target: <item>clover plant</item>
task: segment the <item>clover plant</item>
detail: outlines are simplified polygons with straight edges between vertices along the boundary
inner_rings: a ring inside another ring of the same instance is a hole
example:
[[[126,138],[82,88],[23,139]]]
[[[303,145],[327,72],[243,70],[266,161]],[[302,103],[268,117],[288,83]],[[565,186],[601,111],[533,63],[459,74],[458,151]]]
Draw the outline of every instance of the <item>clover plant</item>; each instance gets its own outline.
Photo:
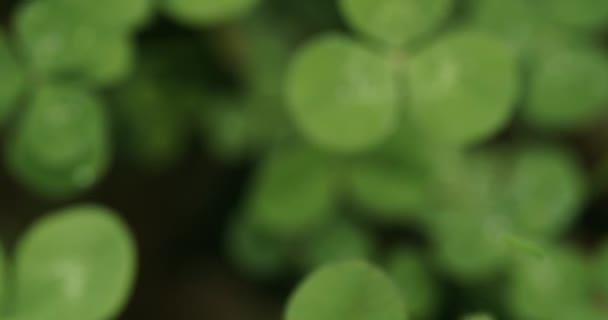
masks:
[[[449,1],[388,1],[378,6],[374,1],[340,1],[344,17],[354,28],[380,40],[376,45],[338,34],[320,35],[298,51],[288,72],[286,94],[289,108],[297,126],[313,142],[336,151],[361,152],[378,145],[395,131],[400,117],[411,117],[413,122],[433,139],[453,145],[467,145],[481,141],[504,126],[508,119],[518,93],[517,63],[514,52],[504,42],[476,30],[462,29],[419,43],[413,48],[407,45],[412,39],[438,27],[449,8]],[[409,100],[399,101],[399,90],[407,90]],[[414,20],[410,18],[417,10],[422,13]],[[405,71],[406,77],[398,76]]]
[[[115,317],[122,308],[129,297],[135,276],[136,268],[136,256],[134,242],[127,228],[112,210],[96,205],[77,205],[50,213],[35,223],[22,237],[12,254],[2,259],[2,319],[45,319],[107,319]]]
[[[604,53],[589,39],[596,31],[605,26],[608,9],[604,2],[593,3],[586,1],[510,1],[480,0],[475,2],[473,13],[473,24],[494,34],[510,43],[520,54],[520,60],[527,70],[526,77],[529,84],[523,115],[527,123],[542,130],[561,131],[568,131],[588,125],[602,112],[608,86],[608,61]],[[514,22],[519,28],[511,28]]]
[[[331,264],[320,269],[308,277],[295,292],[289,301],[285,316],[286,320],[328,319],[345,319],[368,320],[374,319],[389,320],[407,320],[405,305],[398,290],[388,277],[375,267],[362,262],[348,261],[335,264]]]
[[[9,143],[7,153],[13,173],[22,183],[41,195],[57,198],[67,198],[86,190],[96,183],[106,170],[111,152],[107,120],[103,104],[92,91],[95,87],[108,85],[125,77],[132,64],[133,47],[130,38],[136,27],[145,22],[150,6],[146,0],[128,2],[116,1],[105,4],[89,1],[48,0],[22,2],[17,10],[14,29],[15,46],[22,56],[22,61],[16,61],[11,53],[10,42],[3,39],[0,48],[3,64],[9,72],[2,74],[9,86],[3,86],[1,104],[4,118],[10,110],[23,107],[12,135],[14,140]],[[120,11],[112,20],[108,20],[108,12]],[[27,99],[16,100],[27,92]]]
[[[193,190],[202,201],[231,202],[225,206],[210,206],[225,258],[235,267],[235,272],[255,280],[255,285],[278,285],[284,320],[398,320],[466,319],[597,320],[607,318],[608,274],[608,244],[602,235],[580,236],[580,224],[589,224],[588,210],[596,210],[608,187],[605,142],[608,111],[608,54],[604,40],[608,25],[608,1],[596,0],[142,0],[18,0],[7,21],[0,15],[0,121],[4,162],[9,179],[53,205],[96,196],[95,191],[116,167],[136,172],[135,177],[210,168],[208,190]],[[119,318],[133,288],[138,264],[133,236],[117,213],[101,205],[69,205],[36,221],[14,246],[0,246],[0,320],[98,320]],[[222,193],[230,171],[243,186],[227,201]]]

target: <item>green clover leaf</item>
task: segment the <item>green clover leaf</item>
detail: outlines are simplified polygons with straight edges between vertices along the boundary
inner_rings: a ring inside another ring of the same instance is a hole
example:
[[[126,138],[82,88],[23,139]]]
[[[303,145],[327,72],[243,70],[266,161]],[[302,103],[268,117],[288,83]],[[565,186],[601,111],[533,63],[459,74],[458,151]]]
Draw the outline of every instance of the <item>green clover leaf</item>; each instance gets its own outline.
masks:
[[[512,49],[502,42],[485,34],[472,31],[463,31],[450,34],[439,40],[429,48],[421,52],[410,61],[409,78],[411,101],[409,112],[414,122],[436,140],[456,145],[468,145],[480,142],[504,127],[509,120],[518,94],[519,81],[517,60]]]
[[[136,255],[133,241],[127,229],[111,210],[91,205],[82,205],[55,212],[37,222],[18,244],[15,266],[16,283],[15,284],[15,319],[42,320],[93,320],[114,318],[123,306],[130,293],[136,266]]]
[[[252,222],[269,233],[289,237],[302,235],[323,225],[331,217],[334,189],[334,182],[331,164],[324,155],[304,147],[284,147],[270,154],[261,165],[254,179],[248,204],[251,216]]]
[[[407,320],[405,305],[399,291],[386,275],[375,267],[363,262],[355,261],[348,261],[331,264],[323,267],[313,273],[303,281],[290,299],[285,315],[285,320],[334,320],[338,319],[361,320]]]
[[[511,269],[511,279],[508,284],[506,300],[513,318],[519,319],[585,319],[583,318],[569,318],[563,315],[572,315],[586,299],[585,270],[582,259],[570,250],[553,248],[545,259],[522,259]]]
[[[22,183],[38,193],[51,197],[67,197],[88,189],[103,175],[108,165],[110,155],[108,125],[105,111],[98,99],[79,87],[63,85],[55,85],[40,88],[36,91],[29,106],[25,110],[8,147],[8,163],[12,172]]]
[[[102,2],[94,0],[43,0],[58,6],[64,12],[79,16],[91,22],[104,30],[110,30],[122,32],[130,32],[147,22],[153,12],[155,0],[131,0],[127,1],[121,0],[106,0]]]
[[[178,20],[184,23],[198,25],[218,24],[224,21],[235,19],[253,9],[258,4],[259,0],[224,0],[220,1],[198,0],[162,0],[162,5],[168,13]]]
[[[608,100],[608,58],[602,51],[581,47],[576,49],[560,50],[545,54],[532,68],[529,91],[529,102],[524,110],[525,119],[531,124],[541,128],[560,130],[566,130],[580,127],[593,121],[607,110]]]
[[[287,79],[287,95],[288,109],[300,131],[311,141],[323,147],[340,152],[358,152],[365,151],[381,143],[395,129],[397,114],[397,94],[393,74],[389,65],[382,57],[344,36],[336,34],[327,34],[311,41],[298,51],[289,69]]]
[[[452,8],[452,0],[386,0],[382,1],[366,0],[341,0],[340,4],[344,15],[353,28],[363,34],[392,46],[400,46],[436,29],[440,23],[446,19]]]

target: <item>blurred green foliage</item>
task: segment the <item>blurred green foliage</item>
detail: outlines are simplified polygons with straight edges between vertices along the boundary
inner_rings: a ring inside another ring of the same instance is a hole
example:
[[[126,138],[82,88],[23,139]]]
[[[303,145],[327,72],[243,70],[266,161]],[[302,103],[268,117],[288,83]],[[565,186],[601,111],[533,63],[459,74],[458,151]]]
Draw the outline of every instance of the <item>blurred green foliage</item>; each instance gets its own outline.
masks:
[[[298,320],[317,319],[321,320],[340,319],[369,320],[375,319],[390,320],[407,319],[404,302],[398,294],[398,290],[384,274],[375,268],[360,262],[352,262],[348,261],[327,266],[315,272],[304,281],[294,294],[288,305],[285,317],[286,320]]]
[[[19,242],[13,256],[1,261],[3,292],[0,312],[2,319],[43,320],[41,319],[105,319],[115,317],[121,310],[128,298],[135,277],[136,263],[136,255],[133,241],[129,232],[113,211],[94,205],[80,205],[50,213],[31,227]]]
[[[252,164],[253,173],[224,233],[225,252],[241,273],[264,283],[314,272],[297,287],[286,308],[285,320],[390,320],[455,318],[470,313],[469,320],[507,319],[562,320],[596,320],[608,318],[608,241],[592,249],[569,234],[595,196],[606,194],[606,141],[595,142],[601,156],[589,157],[576,139],[587,138],[608,127],[608,53],[604,37],[608,27],[608,1],[590,0],[384,0],[289,0],[126,0],[19,0],[10,28],[0,31],[0,124],[4,125],[7,169],[16,180],[40,197],[66,202],[94,189],[117,161],[126,160],[135,168],[152,175],[177,165],[193,142],[206,147],[223,164]],[[134,276],[136,256],[130,234],[113,213],[98,206],[68,208],[38,222],[10,254],[0,256],[0,318],[21,320],[106,319],[115,316],[126,302]],[[137,34],[153,23],[175,24],[190,35],[141,41]],[[478,293],[462,298],[466,305],[454,307],[446,299],[453,285]]]

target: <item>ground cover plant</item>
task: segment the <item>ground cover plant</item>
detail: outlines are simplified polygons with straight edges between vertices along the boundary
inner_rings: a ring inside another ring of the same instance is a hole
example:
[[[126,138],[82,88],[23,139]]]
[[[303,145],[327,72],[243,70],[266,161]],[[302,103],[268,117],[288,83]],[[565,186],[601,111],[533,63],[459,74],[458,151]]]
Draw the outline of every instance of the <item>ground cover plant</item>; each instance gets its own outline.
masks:
[[[0,320],[107,319],[157,319],[412,320],[439,319],[598,320],[608,318],[608,224],[604,216],[608,183],[608,0],[221,0],[10,0],[0,3],[0,243]]]

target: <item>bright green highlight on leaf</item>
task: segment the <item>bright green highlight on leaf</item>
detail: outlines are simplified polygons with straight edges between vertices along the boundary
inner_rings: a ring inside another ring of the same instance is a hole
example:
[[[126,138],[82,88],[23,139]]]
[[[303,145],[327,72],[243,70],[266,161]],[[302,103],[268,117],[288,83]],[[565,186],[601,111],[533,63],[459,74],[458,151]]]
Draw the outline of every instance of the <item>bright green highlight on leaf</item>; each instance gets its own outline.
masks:
[[[167,11],[178,20],[190,24],[198,24],[203,25],[220,23],[228,20],[232,20],[244,14],[253,9],[260,0],[223,0],[219,1],[201,0],[162,0],[162,4]]]
[[[335,320],[339,319],[360,320],[404,320],[408,319],[403,301],[398,289],[394,286],[387,276],[375,267],[363,262],[355,261],[349,261],[332,264],[322,267],[307,278],[299,287],[290,299],[285,315],[285,320]]]
[[[0,30],[0,124],[2,124],[11,111],[13,111],[16,105],[18,96],[23,89],[24,81],[24,76],[21,68],[12,53],[1,29]]]
[[[82,205],[55,212],[39,221],[30,229],[18,245],[16,260],[16,319],[39,320],[93,320],[114,318],[122,307],[130,293],[135,274],[136,258],[134,243],[124,223],[117,219],[113,212],[105,208],[89,205]]]
[[[287,79],[287,101],[289,111],[298,128],[311,141],[332,151],[351,152],[364,151],[379,144],[395,129],[397,114],[397,95],[393,75],[388,63],[377,54],[363,47],[347,37],[336,34],[328,34],[315,39],[299,50],[291,64]]]
[[[560,50],[548,53],[533,66],[530,82],[529,103],[524,111],[524,116],[528,122],[541,128],[552,129],[573,129],[588,124],[607,111],[608,99],[608,58],[605,53],[589,48],[580,48],[576,49]]]
[[[440,39],[431,47],[422,51],[410,61],[409,74],[409,82],[411,89],[411,105],[409,109],[413,122],[437,140],[456,145],[466,145],[480,142],[492,135],[505,126],[511,115],[518,92],[518,64],[513,50],[503,43],[485,34],[472,31],[460,31],[448,35]]]
[[[441,168],[436,186],[430,190],[435,190],[435,197],[430,209],[426,213],[431,239],[435,245],[434,255],[441,268],[454,277],[466,281],[485,279],[496,274],[505,264],[507,260],[508,246],[499,235],[509,231],[511,227],[510,219],[503,211],[501,199],[500,180],[497,179],[497,173],[502,172],[500,165],[501,156],[488,152],[484,152],[453,159]]]
[[[77,17],[62,11],[61,7],[52,1],[33,1],[22,4],[17,15],[17,33],[24,52],[31,66],[43,73],[59,73],[73,70],[84,67],[93,53],[96,42],[94,35],[95,31],[90,23],[81,23]]]
[[[493,35],[505,40],[519,53],[526,58],[536,57],[540,51],[544,52],[553,50],[557,47],[563,45],[565,41],[566,30],[553,25],[548,21],[546,13],[539,9],[535,1],[521,0],[512,0],[508,1],[498,0],[474,0],[471,7],[472,23],[476,29],[489,32]]]
[[[370,37],[392,46],[400,46],[435,29],[448,15],[452,8],[452,0],[385,0],[381,1],[367,0],[340,0],[342,12],[354,29]]]
[[[104,173],[108,165],[110,150],[106,115],[102,105],[96,98],[79,87],[55,85],[41,88],[35,92],[30,104],[22,115],[14,134],[14,138],[8,146],[8,162],[13,174],[24,184],[43,195],[53,197],[67,197],[91,187]]]

